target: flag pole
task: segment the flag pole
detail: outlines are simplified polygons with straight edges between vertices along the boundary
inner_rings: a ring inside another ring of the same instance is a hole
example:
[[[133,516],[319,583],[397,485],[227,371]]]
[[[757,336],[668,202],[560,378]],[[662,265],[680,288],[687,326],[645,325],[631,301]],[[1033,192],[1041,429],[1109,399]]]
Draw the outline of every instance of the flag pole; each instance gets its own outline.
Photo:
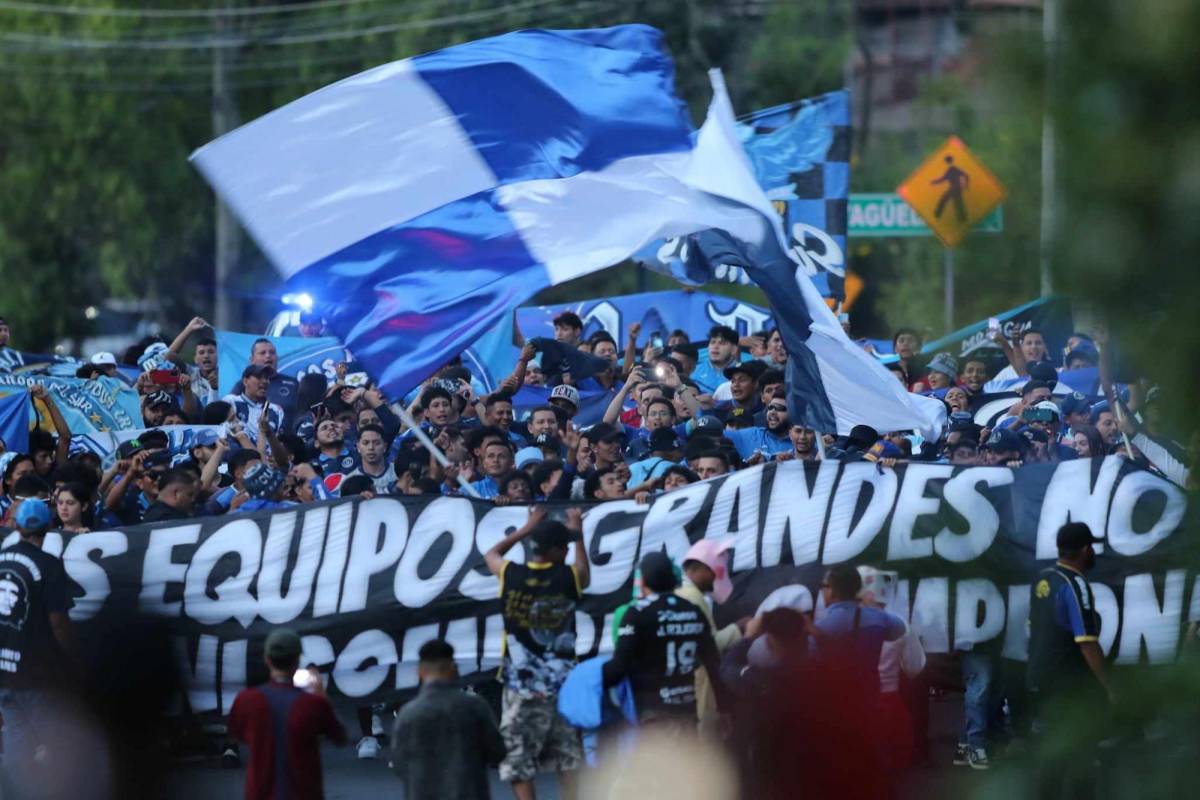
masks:
[[[405,425],[411,430],[422,445],[439,463],[445,470],[452,466],[445,455],[428,436],[402,404],[398,403],[393,408],[398,414]],[[478,493],[466,480],[460,472],[456,476],[458,484],[470,496],[477,499],[482,499]]]

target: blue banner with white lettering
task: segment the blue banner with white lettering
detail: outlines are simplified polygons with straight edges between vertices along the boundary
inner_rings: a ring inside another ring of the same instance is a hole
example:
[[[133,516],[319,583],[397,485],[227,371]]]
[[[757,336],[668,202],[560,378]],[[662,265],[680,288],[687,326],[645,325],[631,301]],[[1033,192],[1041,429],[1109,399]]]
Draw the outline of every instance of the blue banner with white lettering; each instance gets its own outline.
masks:
[[[335,337],[271,337],[217,330],[216,335],[218,356],[219,382],[218,392],[223,396],[232,393],[233,388],[241,378],[242,372],[249,363],[254,343],[261,339],[268,339],[275,347],[278,357],[277,372],[298,380],[308,373],[322,374],[330,384],[335,380],[337,363],[351,361],[341,343]]]
[[[771,313],[768,309],[732,298],[696,291],[676,290],[629,295],[518,309],[518,322],[527,340],[540,336],[553,337],[553,318],[564,311],[571,311],[579,315],[584,324],[584,338],[599,330],[607,331],[618,342],[618,351],[622,352],[627,343],[629,325],[641,322],[640,346],[660,339],[664,343],[673,330],[682,329],[692,341],[707,340],[708,331],[715,325],[726,325],[735,329],[742,336],[761,331],[773,325]]]
[[[92,380],[22,373],[0,375],[0,396],[25,395],[32,384],[42,384],[50,393],[73,434],[81,434],[143,427],[140,398],[136,390],[119,378],[100,377]],[[53,430],[48,419],[43,418],[39,424],[44,430]]]

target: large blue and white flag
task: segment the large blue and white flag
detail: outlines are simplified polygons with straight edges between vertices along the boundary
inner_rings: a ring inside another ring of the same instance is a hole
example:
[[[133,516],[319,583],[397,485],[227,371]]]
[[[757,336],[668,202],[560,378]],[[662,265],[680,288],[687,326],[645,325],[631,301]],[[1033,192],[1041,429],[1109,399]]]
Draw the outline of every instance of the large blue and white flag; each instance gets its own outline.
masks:
[[[732,111],[717,74],[714,81],[716,91],[708,120],[700,134],[701,145],[725,154],[724,181],[727,186],[741,185],[741,192],[728,194],[759,210],[764,225],[769,225],[775,236],[745,237],[729,231],[709,230],[687,236],[680,249],[683,268],[697,281],[721,268],[742,268],[767,296],[789,355],[786,375],[790,416],[819,431],[846,434],[856,425],[868,425],[880,432],[913,429],[932,439],[940,435],[947,409],[942,401],[909,393],[876,359],[850,340],[815,286],[806,269],[789,250],[778,216],[757,184],[745,152],[737,145]]]
[[[792,256],[801,264],[821,295],[840,302],[844,299],[851,132],[849,94],[845,89],[757,111],[738,119],[735,129],[749,159],[755,177],[784,220],[784,230]],[[685,273],[677,271],[680,240],[656,243],[638,253],[636,259],[655,271],[665,272],[686,283],[691,282]],[[722,269],[707,278],[718,282],[747,283],[744,273],[736,269]]]
[[[377,67],[307,95],[210,143],[192,155],[197,166],[296,290],[333,300],[322,312],[330,326],[391,397],[401,396],[537,291],[618,263],[651,241],[715,227],[756,243],[766,232],[758,210],[750,210],[728,186],[727,152],[705,152],[689,121],[685,105],[674,94],[673,66],[658,31],[639,24],[598,30],[520,31]],[[737,178],[748,175],[739,161]]]

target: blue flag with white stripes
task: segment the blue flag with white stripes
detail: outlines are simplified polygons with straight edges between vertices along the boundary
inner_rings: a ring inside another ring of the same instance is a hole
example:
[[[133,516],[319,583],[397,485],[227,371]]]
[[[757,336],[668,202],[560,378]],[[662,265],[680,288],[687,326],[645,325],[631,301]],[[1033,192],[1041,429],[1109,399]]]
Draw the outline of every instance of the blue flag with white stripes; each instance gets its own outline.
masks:
[[[673,66],[657,29],[627,24],[601,30],[515,32],[381,66],[318,90],[210,143],[191,156],[194,163],[296,290],[330,299],[320,310],[331,328],[392,398],[402,396],[537,291],[618,263],[650,242],[715,227],[755,242],[767,233],[758,214],[739,202],[741,172],[729,179],[725,152],[705,152],[674,89]]]

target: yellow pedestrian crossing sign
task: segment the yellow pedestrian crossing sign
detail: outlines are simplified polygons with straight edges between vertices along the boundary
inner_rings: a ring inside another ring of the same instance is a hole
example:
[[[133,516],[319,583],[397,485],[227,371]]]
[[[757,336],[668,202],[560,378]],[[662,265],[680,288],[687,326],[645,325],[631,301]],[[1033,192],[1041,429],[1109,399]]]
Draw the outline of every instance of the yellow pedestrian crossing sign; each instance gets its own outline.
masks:
[[[947,247],[956,247],[975,224],[984,219],[1006,196],[1006,189],[991,172],[972,154],[958,137],[952,136],[897,188],[897,193],[910,205]]]

